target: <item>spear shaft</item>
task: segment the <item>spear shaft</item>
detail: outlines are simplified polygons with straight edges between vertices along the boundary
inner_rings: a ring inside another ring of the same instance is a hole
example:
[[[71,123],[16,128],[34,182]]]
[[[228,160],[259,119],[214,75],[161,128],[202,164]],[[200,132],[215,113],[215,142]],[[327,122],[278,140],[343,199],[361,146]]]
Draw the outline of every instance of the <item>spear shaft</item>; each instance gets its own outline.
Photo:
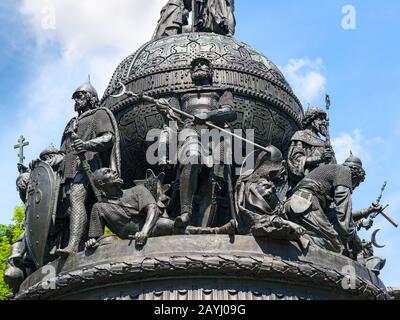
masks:
[[[255,147],[268,153],[271,151],[267,149],[267,148],[247,139],[240,136],[228,130],[222,128],[216,125],[209,121],[206,121],[205,124],[207,126],[220,131],[235,138],[244,142],[252,145]],[[140,97],[145,101],[155,104],[160,107],[163,108],[163,107],[167,107],[174,112],[189,119],[194,120],[195,120],[195,116],[194,116],[183,111],[175,108],[170,105],[170,104],[165,103],[160,103],[160,101],[156,99],[149,96],[143,95]]]
[[[330,112],[331,102],[330,97],[327,93],[326,98],[326,114],[327,112],[326,121],[326,130],[327,128],[326,137],[326,143],[327,147],[331,147],[330,127]]]

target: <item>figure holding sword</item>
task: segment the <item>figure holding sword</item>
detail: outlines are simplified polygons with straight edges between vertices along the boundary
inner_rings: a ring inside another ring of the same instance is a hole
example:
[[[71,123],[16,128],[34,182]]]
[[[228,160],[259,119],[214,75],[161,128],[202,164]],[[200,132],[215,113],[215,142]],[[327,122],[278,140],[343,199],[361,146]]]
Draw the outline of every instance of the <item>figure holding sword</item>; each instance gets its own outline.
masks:
[[[398,223],[392,219],[389,215],[384,212],[390,205],[382,206],[381,201],[385,190],[387,186],[387,181],[385,181],[381,189],[380,194],[377,199],[372,205],[369,210],[363,211],[365,212],[360,212],[354,215],[354,220],[357,222],[357,226],[359,230],[363,228],[367,230],[371,229],[373,225],[375,219],[380,215],[381,215],[392,225],[396,228],[398,228]]]
[[[73,95],[75,102],[75,110],[79,115],[72,119],[67,126],[62,139],[61,151],[65,157],[61,169],[62,184],[64,189],[63,196],[69,204],[70,222],[70,235],[67,247],[56,251],[56,255],[63,256],[78,252],[83,246],[85,233],[87,229],[88,216],[94,203],[100,200],[100,195],[93,182],[92,172],[103,167],[110,167],[120,173],[119,137],[116,121],[112,113],[107,109],[99,107],[99,101],[97,93],[89,81],[78,88]]]
[[[197,191],[202,192],[202,196],[210,200],[201,223],[203,227],[209,227],[215,216],[217,193],[221,191],[220,185],[226,184],[226,192],[229,198],[231,216],[232,220],[236,220],[236,214],[234,206],[234,191],[231,171],[232,167],[221,159],[227,151],[223,149],[227,144],[220,143],[220,151],[213,150],[213,157],[217,153],[221,156],[219,164],[207,164],[204,155],[204,147],[201,143],[200,132],[204,129],[214,129],[228,137],[231,137],[252,145],[261,150],[270,153],[269,149],[233,133],[229,128],[229,123],[235,122],[237,115],[233,108],[233,94],[226,90],[217,90],[212,86],[213,70],[211,62],[204,58],[197,58],[192,61],[191,77],[196,87],[196,91],[187,93],[180,97],[181,109],[175,108],[166,99],[155,99],[148,96],[136,94],[127,90],[121,82],[122,92],[113,96],[117,98],[126,94],[139,99],[155,104],[162,113],[166,114],[168,119],[182,119],[184,129],[190,130],[191,134],[186,136],[179,146],[179,172],[181,213],[176,220],[176,228],[184,230],[190,223],[193,212],[193,197]],[[198,190],[198,178],[201,171],[206,165],[211,169],[210,178],[212,185],[208,190]]]

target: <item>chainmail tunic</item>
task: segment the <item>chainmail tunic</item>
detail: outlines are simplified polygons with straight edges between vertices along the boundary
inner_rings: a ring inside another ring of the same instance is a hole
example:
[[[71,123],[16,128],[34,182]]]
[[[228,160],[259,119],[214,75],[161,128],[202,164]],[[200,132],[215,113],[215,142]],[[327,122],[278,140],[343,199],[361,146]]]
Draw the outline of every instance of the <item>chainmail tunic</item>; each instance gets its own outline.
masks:
[[[337,252],[341,252],[343,246],[354,238],[356,231],[355,223],[352,217],[352,182],[350,169],[344,166],[338,165],[324,165],[317,168],[301,181],[287,204],[287,214],[290,220],[304,227],[315,243],[323,248]],[[301,212],[298,209],[302,198],[312,204]]]
[[[65,130],[62,141],[61,150],[65,155],[64,162],[61,170],[64,180],[70,179],[74,179],[79,169],[79,160],[73,148],[73,141],[71,137],[73,131],[75,131],[81,140],[88,141],[107,133],[115,133],[110,117],[104,109],[95,109],[84,113],[80,117],[72,119]],[[109,166],[110,158],[110,151],[102,153],[92,152],[86,152],[85,156],[89,163],[92,172],[100,168]]]
[[[328,164],[330,165],[323,165],[317,168],[310,173],[306,178],[316,182],[320,184],[322,188],[321,192],[333,198],[336,187],[343,186],[352,189],[352,183],[351,172],[349,168],[341,165]],[[303,187],[301,182],[299,187],[299,188]]]

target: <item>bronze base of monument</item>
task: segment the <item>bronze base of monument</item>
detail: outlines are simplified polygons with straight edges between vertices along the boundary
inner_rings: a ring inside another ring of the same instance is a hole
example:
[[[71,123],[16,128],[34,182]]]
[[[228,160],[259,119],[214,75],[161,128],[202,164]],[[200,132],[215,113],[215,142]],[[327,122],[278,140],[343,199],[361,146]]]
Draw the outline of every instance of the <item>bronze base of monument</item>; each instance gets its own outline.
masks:
[[[303,251],[295,242],[258,240],[250,236],[176,236],[150,239],[142,250],[136,250],[134,242],[123,241],[112,238],[94,252],[84,252],[71,256],[66,260],[59,259],[30,276],[22,285],[16,299],[22,300],[31,299],[147,300],[284,300],[345,299],[390,299],[385,287],[379,278],[360,264],[343,256],[311,246]],[[355,270],[354,282],[350,281],[349,270]],[[52,276],[52,270],[57,274]]]

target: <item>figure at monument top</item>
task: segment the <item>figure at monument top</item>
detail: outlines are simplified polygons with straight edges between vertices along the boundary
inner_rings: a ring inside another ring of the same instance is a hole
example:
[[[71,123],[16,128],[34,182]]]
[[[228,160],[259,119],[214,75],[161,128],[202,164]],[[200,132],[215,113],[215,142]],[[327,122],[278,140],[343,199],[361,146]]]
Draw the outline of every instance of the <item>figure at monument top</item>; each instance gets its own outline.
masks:
[[[194,23],[195,27],[195,31],[202,32],[211,32],[224,35],[233,36],[235,32],[235,28],[236,24],[234,13],[234,0],[195,0],[195,21]]]
[[[220,34],[230,36],[234,35],[236,23],[234,13],[234,0],[169,0],[162,10],[153,38],[154,39],[180,34],[187,32],[207,32]],[[192,11],[192,27],[189,26],[189,15]]]

